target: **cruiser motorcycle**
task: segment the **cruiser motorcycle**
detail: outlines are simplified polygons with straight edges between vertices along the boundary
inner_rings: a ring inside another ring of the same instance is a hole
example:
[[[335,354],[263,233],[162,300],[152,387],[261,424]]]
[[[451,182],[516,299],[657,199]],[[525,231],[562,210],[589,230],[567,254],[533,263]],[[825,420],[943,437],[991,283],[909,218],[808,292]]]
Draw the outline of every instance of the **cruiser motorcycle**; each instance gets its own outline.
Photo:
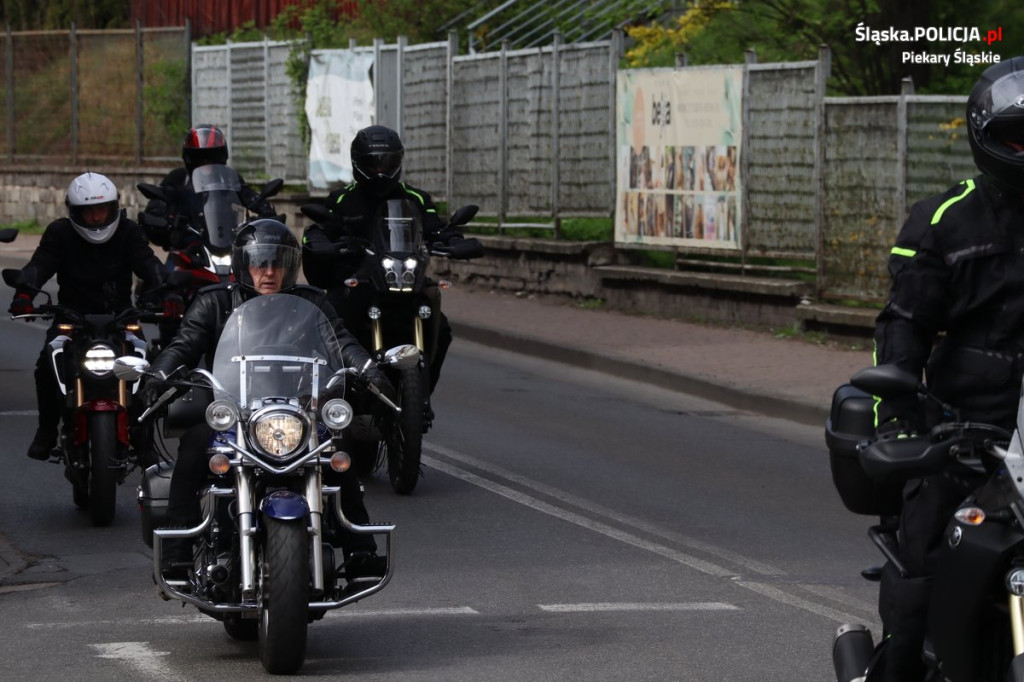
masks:
[[[139,382],[119,380],[112,372],[115,357],[128,353],[144,360],[148,349],[141,330],[141,322],[155,322],[164,319],[162,312],[130,308],[115,314],[83,314],[52,302],[50,295],[41,289],[31,288],[34,294],[43,293],[47,302],[36,307],[37,312],[15,316],[14,319],[59,319],[58,334],[49,344],[51,364],[59,389],[65,398],[61,419],[59,445],[50,458],[64,464],[65,478],[71,483],[74,505],[89,511],[94,526],[105,526],[111,523],[115,514],[117,488],[136,466],[145,466],[148,455],[140,455],[131,443],[145,436],[128,424]],[[25,285],[20,282],[20,270],[4,269],[2,274],[5,283],[12,287]],[[171,278],[166,286],[173,286],[179,278]]]
[[[346,606],[382,590],[392,577],[391,524],[353,525],[343,515],[340,487],[325,485],[324,471],[343,472],[352,464],[349,455],[337,445],[354,417],[352,407],[342,396],[347,377],[359,382],[366,368],[342,368],[340,348],[330,323],[317,306],[295,295],[273,294],[256,297],[235,309],[226,323],[215,352],[212,371],[194,369],[186,380],[180,370],[162,383],[166,389],[139,418],[146,421],[187,391],[207,393],[205,421],[211,430],[208,484],[201,490],[202,521],[193,528],[166,528],[166,502],[170,478],[169,464],[152,465],[145,473],[139,493],[144,527],[152,528],[153,570],[158,592],[166,599],[177,599],[222,622],[228,635],[241,639],[258,638],[262,664],[269,673],[295,673],[304,662],[308,624],[323,617],[328,610]],[[385,535],[387,567],[382,576],[345,580],[335,561],[330,529],[341,527],[356,533]],[[190,541],[194,558],[184,579],[161,572],[165,541]],[[125,380],[136,380],[150,370],[147,362],[137,357],[118,358],[114,371]],[[418,351],[410,346],[389,350],[385,361],[398,368],[418,364]]]
[[[409,200],[389,200],[384,203],[374,218],[371,240],[349,237],[333,246],[340,253],[365,252],[363,264],[357,274],[344,282],[354,296],[367,304],[365,321],[353,320],[348,328],[375,358],[380,358],[386,349],[396,344],[413,344],[422,352],[419,365],[404,369],[384,368],[397,392],[399,411],[376,420],[366,429],[357,421],[355,466],[360,473],[370,473],[385,464],[393,490],[400,494],[411,494],[419,479],[423,435],[431,426],[433,415],[430,399],[429,369],[434,356],[438,327],[436,300],[442,290],[453,285],[448,281],[432,282],[427,275],[431,256],[470,259],[483,255],[481,243],[475,238],[464,239],[451,245],[427,244],[424,240],[421,213]],[[446,226],[467,225],[479,208],[469,204],[455,211]],[[318,204],[300,207],[304,215],[319,222],[331,219],[326,209]]]
[[[933,398],[916,377],[893,366],[878,366],[857,372],[849,384],[837,389],[826,429],[834,481],[847,508],[858,514],[878,514],[882,522],[868,531],[872,542],[902,575],[906,573],[898,558],[896,524],[903,481],[944,471],[977,484],[950,520],[936,569],[927,616],[927,640],[922,653],[929,679],[955,682],[1024,682],[1024,444],[1020,438],[1024,423],[1024,400],[1018,409],[1016,429],[1012,434],[994,425],[961,420],[956,409]],[[873,425],[873,396],[889,399],[918,393],[919,399],[936,402],[948,420],[917,436],[875,437]],[[870,681],[884,661],[885,638],[876,649],[870,629],[860,623],[840,626],[833,643],[833,658],[837,681]],[[867,569],[861,574],[869,580],[879,580],[879,569]]]

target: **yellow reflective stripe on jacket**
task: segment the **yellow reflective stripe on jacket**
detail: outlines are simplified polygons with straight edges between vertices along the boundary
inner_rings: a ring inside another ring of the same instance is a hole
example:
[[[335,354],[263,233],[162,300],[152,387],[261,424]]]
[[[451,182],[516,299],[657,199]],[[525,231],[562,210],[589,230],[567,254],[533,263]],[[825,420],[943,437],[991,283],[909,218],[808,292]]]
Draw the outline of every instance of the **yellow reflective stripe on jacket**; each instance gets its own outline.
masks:
[[[916,255],[916,250],[908,249],[900,247],[893,247],[891,251],[891,255],[905,256],[903,257],[911,258]]]
[[[943,214],[950,206],[966,197],[969,193],[975,189],[975,184],[973,179],[968,179],[960,183],[966,186],[965,190],[958,196],[952,198],[943,203],[936,211],[933,215],[930,224],[935,226],[941,219]]]

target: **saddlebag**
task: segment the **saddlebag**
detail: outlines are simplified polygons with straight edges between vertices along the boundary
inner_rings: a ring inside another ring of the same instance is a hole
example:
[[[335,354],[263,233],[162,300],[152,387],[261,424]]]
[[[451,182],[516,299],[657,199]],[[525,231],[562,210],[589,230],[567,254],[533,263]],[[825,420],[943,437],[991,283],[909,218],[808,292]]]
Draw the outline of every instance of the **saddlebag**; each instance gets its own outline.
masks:
[[[825,430],[825,439],[829,452],[831,471],[834,484],[844,504],[849,511],[859,514],[886,516],[898,513],[901,505],[902,482],[880,482],[868,476],[862,469],[859,457],[858,444],[875,436],[873,396],[845,383],[835,391]]]
[[[144,473],[138,491],[138,500],[141,517],[141,529],[143,542],[152,549],[153,543],[153,528],[166,527],[168,499],[173,463],[160,462],[147,468]]]

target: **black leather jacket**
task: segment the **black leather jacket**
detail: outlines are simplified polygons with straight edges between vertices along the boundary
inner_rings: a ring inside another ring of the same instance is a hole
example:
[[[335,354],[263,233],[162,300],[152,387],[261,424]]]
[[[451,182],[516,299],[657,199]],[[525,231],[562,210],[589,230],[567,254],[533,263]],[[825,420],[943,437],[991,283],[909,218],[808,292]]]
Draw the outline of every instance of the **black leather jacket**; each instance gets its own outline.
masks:
[[[234,309],[245,301],[260,294],[231,283],[225,283],[206,287],[200,290],[184,316],[179,330],[172,341],[157,357],[152,366],[153,371],[162,371],[165,375],[182,365],[188,368],[196,368],[205,353],[211,362],[218,341],[228,318]],[[361,367],[370,359],[368,353],[342,324],[334,310],[326,300],[324,292],[316,288],[298,285],[286,292],[301,297],[317,305],[334,324],[334,330],[341,349],[345,366]],[[367,377],[373,380],[380,371],[372,368]]]
[[[888,263],[893,280],[889,301],[878,317],[875,336],[876,364],[895,364],[917,375],[924,369],[930,391],[943,400],[964,411],[964,417],[1013,427],[1024,366],[1024,196],[1001,189],[982,174],[914,205],[897,238]],[[892,417],[908,417],[916,408],[907,401],[883,401],[878,410],[879,424]]]
[[[84,314],[118,312],[132,305],[132,288],[133,274],[142,280],[144,291],[160,285],[163,280],[161,263],[147,243],[139,225],[122,215],[117,228],[109,240],[101,244],[90,243],[80,236],[67,218],[56,219],[46,229],[28,264],[22,269],[21,282],[39,288],[56,275],[58,287],[57,302]]]

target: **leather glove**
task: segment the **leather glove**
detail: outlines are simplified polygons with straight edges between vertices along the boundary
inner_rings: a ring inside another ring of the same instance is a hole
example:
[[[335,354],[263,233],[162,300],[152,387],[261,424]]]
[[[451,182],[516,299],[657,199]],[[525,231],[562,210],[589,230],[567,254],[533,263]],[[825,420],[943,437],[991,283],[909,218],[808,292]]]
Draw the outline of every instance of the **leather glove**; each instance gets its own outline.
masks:
[[[144,378],[138,394],[142,405],[147,407],[153,404],[163,392],[165,388],[164,382],[157,377],[148,376]]]
[[[184,313],[184,303],[182,297],[176,294],[168,294],[163,299],[162,305],[163,309],[163,316],[166,318],[181,318]]]
[[[370,368],[364,375],[367,382],[372,384],[386,397],[392,401],[396,400],[397,394],[396,389],[386,375],[381,370],[374,368]]]
[[[36,311],[32,303],[32,297],[24,293],[17,293],[14,297],[10,306],[9,311],[13,316],[26,315],[31,314]]]

